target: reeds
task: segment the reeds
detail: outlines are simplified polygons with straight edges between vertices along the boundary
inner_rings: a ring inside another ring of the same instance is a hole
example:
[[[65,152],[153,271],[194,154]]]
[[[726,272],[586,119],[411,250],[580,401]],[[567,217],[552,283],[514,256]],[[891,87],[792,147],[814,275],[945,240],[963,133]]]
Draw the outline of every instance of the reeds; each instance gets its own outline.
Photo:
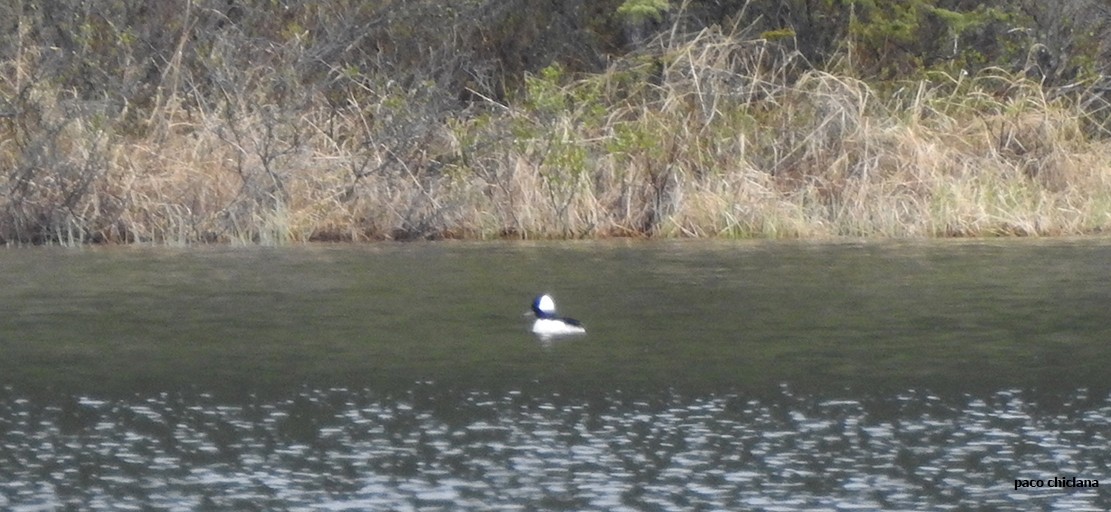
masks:
[[[465,108],[444,108],[443,92],[428,84],[406,85],[336,67],[325,72],[330,88],[305,87],[307,57],[297,44],[276,48],[267,65],[248,70],[214,63],[204,84],[186,73],[173,74],[178,90],[147,106],[74,99],[44,80],[28,85],[38,63],[34,55],[20,54],[1,87],[19,100],[0,128],[0,229],[0,238],[9,243],[147,242],[166,243],[221,242],[276,243],[309,241],[435,238],[746,237],[901,237],[1087,234],[1111,228],[1111,144],[1092,125],[1090,108],[1081,108],[1080,95],[1053,97],[1040,85],[996,69],[970,76],[943,76],[878,87],[851,76],[814,70],[782,44],[709,29],[687,36],[669,34],[644,51],[615,61],[603,74],[571,75],[555,65],[527,79],[525,88],[505,101],[481,100]]]

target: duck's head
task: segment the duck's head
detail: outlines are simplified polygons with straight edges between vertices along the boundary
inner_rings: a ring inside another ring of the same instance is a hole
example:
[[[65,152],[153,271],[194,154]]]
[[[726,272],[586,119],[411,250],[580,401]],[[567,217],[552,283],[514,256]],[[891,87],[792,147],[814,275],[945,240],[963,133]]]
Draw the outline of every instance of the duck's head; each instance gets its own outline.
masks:
[[[532,309],[537,318],[554,318],[556,314],[556,307],[553,299],[547,294],[543,294],[536,297],[532,304]]]

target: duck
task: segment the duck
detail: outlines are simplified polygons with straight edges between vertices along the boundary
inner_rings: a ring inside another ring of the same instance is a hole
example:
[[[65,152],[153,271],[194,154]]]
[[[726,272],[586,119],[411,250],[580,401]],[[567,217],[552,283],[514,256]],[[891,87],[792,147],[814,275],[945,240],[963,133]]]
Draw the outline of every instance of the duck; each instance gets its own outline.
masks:
[[[555,302],[549,294],[543,294],[538,296],[533,300],[531,308],[536,317],[532,327],[532,333],[542,336],[554,336],[576,334],[582,334],[586,332],[585,327],[577,319],[557,316]]]

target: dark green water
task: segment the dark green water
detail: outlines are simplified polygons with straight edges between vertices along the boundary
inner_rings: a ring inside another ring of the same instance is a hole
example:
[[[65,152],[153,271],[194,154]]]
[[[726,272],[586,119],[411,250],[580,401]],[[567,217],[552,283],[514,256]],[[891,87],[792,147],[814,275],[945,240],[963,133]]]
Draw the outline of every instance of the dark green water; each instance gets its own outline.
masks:
[[[273,248],[166,248],[20,249],[0,252],[0,510],[159,510],[724,510],[1042,509],[1101,510],[1111,504],[1098,489],[1013,489],[1013,480],[1064,476],[1108,482],[1111,372],[1111,240],[848,243],[755,242],[455,243]],[[525,314],[533,294],[553,293],[562,313],[584,321],[588,335],[547,342],[532,337]]]
[[[1111,245],[1097,242],[1052,243],[1011,241],[994,243],[846,244],[778,243],[433,244],[275,248],[19,250],[1,251],[0,380],[28,390],[161,391],[185,386],[206,391],[269,390],[302,386],[405,386],[425,379],[463,388],[515,389],[527,386],[586,393],[625,388],[674,388],[708,391],[750,390],[787,384],[807,389],[943,387],[959,390],[1010,387],[1108,387],[1110,380]],[[523,316],[533,294],[551,291],[563,314],[579,318],[590,328],[587,337],[547,345],[536,343]]]

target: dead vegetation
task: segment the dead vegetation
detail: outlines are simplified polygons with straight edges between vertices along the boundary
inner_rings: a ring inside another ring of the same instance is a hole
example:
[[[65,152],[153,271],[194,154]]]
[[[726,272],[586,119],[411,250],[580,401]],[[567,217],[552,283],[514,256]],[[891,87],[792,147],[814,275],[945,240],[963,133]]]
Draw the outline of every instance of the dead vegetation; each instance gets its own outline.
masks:
[[[22,6],[0,60],[0,239],[8,243],[158,242],[162,243],[237,242],[248,243],[433,238],[973,236],[1090,234],[1111,227],[1111,183],[1105,105],[1097,79],[1055,88],[1027,72],[988,67],[970,73],[937,71],[879,84],[857,77],[842,58],[822,71],[802,54],[790,33],[768,34],[738,23],[687,31],[689,20],[678,22],[609,63],[545,64],[512,83],[489,57],[500,26],[469,21],[476,15],[511,25],[514,11],[477,0],[434,11],[455,34],[435,40],[433,26],[406,33],[404,20],[421,12],[320,4],[268,18],[265,6],[216,8],[205,2],[188,2],[184,12],[121,2],[113,15],[87,11],[64,48],[40,45],[46,13]],[[154,16],[164,30],[139,33],[111,21]],[[552,61],[539,50],[518,52],[524,69],[526,57]],[[501,41],[526,46],[538,32]],[[404,53],[405,41],[439,41]],[[275,38],[257,41],[261,23]],[[166,51],[145,54],[139,41]]]

